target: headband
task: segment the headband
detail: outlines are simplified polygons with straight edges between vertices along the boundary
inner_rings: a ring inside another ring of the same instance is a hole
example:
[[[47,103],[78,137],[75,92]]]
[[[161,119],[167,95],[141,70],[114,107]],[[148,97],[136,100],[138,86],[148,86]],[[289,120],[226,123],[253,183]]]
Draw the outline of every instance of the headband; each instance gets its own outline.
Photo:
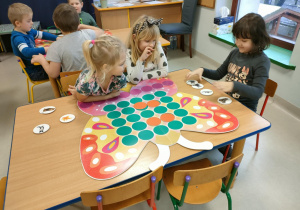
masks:
[[[155,25],[159,26],[161,23],[163,19],[164,18],[156,19],[157,20],[150,18],[152,19],[148,19],[148,17],[146,20],[141,23],[139,23],[135,25],[133,30],[133,34],[137,34],[144,30],[147,27],[153,27],[151,26]],[[141,24],[141,28],[140,26]]]

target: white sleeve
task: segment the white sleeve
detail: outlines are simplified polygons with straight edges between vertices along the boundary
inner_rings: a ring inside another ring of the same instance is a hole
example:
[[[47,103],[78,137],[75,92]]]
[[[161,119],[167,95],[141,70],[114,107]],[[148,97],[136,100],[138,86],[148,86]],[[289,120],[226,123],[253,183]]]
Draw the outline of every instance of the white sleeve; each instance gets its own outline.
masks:
[[[146,80],[150,78],[159,78],[166,77],[168,73],[168,63],[165,55],[161,45],[162,44],[158,43],[157,50],[157,68],[153,69],[154,70],[148,71],[143,73],[143,80]]]
[[[143,62],[138,59],[138,60],[134,66],[134,64],[131,59],[131,51],[132,50],[128,49],[126,55],[126,57],[127,81],[133,84],[137,84],[141,81],[143,77],[143,73],[144,67],[145,62]]]

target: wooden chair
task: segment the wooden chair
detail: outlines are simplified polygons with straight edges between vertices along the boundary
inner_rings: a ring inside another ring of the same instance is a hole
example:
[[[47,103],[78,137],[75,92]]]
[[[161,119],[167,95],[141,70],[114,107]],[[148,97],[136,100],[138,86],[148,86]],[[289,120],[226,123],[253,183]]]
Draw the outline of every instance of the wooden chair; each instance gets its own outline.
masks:
[[[260,115],[261,116],[263,115],[267,102],[269,98],[270,97],[274,97],[275,93],[277,89],[278,84],[274,81],[270,79],[269,78],[266,82],[264,93],[266,94],[266,96],[261,110]],[[222,163],[223,162],[225,162],[227,157],[228,152],[230,147],[230,145],[228,145],[225,152]],[[259,132],[257,135],[256,142],[256,146],[255,151],[258,151],[259,137]]]
[[[184,203],[195,204],[203,204],[208,202],[214,199],[218,195],[220,191],[226,194],[228,202],[228,209],[231,210],[232,208],[232,204],[231,197],[229,193],[229,189],[234,178],[238,168],[244,154],[240,154],[240,155],[227,162],[218,165],[212,166],[211,162],[207,159],[200,160],[169,168],[164,170],[163,180],[168,191],[175,210]],[[231,175],[230,176],[227,186],[222,182],[222,178],[227,177],[225,176]]]
[[[31,103],[34,103],[34,100],[33,87],[37,85],[42,84],[49,81],[49,79],[45,80],[35,81],[31,80],[31,79],[27,73],[26,69],[24,68],[26,68],[24,63],[20,57],[16,56],[17,59],[19,64],[21,67],[27,78],[27,87],[28,97],[28,101],[30,104],[30,99],[29,84],[29,80],[32,84],[31,89]]]
[[[60,78],[55,79],[51,78],[50,77],[50,82],[52,87],[53,93],[54,91],[55,98],[58,98],[62,96],[62,95],[66,96],[67,94],[68,89],[69,85],[75,85],[77,79],[81,71],[81,70],[79,71],[65,72],[61,72],[60,74]]]
[[[163,166],[138,179],[126,184],[112,188],[101,190],[95,191],[83,192],[80,194],[83,205],[87,206],[92,207],[91,209],[105,210],[109,209],[113,210],[120,209],[131,206],[137,203],[147,200],[149,206],[154,210],[156,210],[155,199],[155,184],[161,180],[163,172]]]
[[[4,199],[6,187],[7,177],[3,177],[2,179],[1,177],[0,184],[0,210],[4,209],[3,208],[4,203]]]

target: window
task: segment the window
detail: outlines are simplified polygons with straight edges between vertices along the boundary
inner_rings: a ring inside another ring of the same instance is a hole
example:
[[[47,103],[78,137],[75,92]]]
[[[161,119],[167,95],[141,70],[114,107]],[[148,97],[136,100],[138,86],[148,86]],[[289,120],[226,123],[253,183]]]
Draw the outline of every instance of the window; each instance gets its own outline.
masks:
[[[234,15],[236,21],[242,17],[246,14],[250,12],[254,12],[259,14],[265,19],[267,30],[271,38],[271,43],[278,46],[291,50],[293,50],[295,42],[297,38],[300,26],[300,0],[237,0],[233,0],[232,5],[232,15]]]

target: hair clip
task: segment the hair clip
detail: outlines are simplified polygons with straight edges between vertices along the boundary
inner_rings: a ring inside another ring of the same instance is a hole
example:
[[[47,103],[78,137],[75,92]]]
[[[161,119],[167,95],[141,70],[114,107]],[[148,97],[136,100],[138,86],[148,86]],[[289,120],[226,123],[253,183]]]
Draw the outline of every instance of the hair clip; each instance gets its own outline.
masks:
[[[92,48],[95,43],[95,40],[91,40],[91,43],[89,44],[89,48]]]
[[[147,27],[153,27],[151,26],[155,25],[159,26],[161,23],[163,19],[164,18],[156,19],[151,19],[153,18],[149,19],[147,18],[144,22],[136,24],[133,30],[134,35],[135,34],[139,33],[145,29]],[[140,24],[142,24],[141,28],[140,25]]]

